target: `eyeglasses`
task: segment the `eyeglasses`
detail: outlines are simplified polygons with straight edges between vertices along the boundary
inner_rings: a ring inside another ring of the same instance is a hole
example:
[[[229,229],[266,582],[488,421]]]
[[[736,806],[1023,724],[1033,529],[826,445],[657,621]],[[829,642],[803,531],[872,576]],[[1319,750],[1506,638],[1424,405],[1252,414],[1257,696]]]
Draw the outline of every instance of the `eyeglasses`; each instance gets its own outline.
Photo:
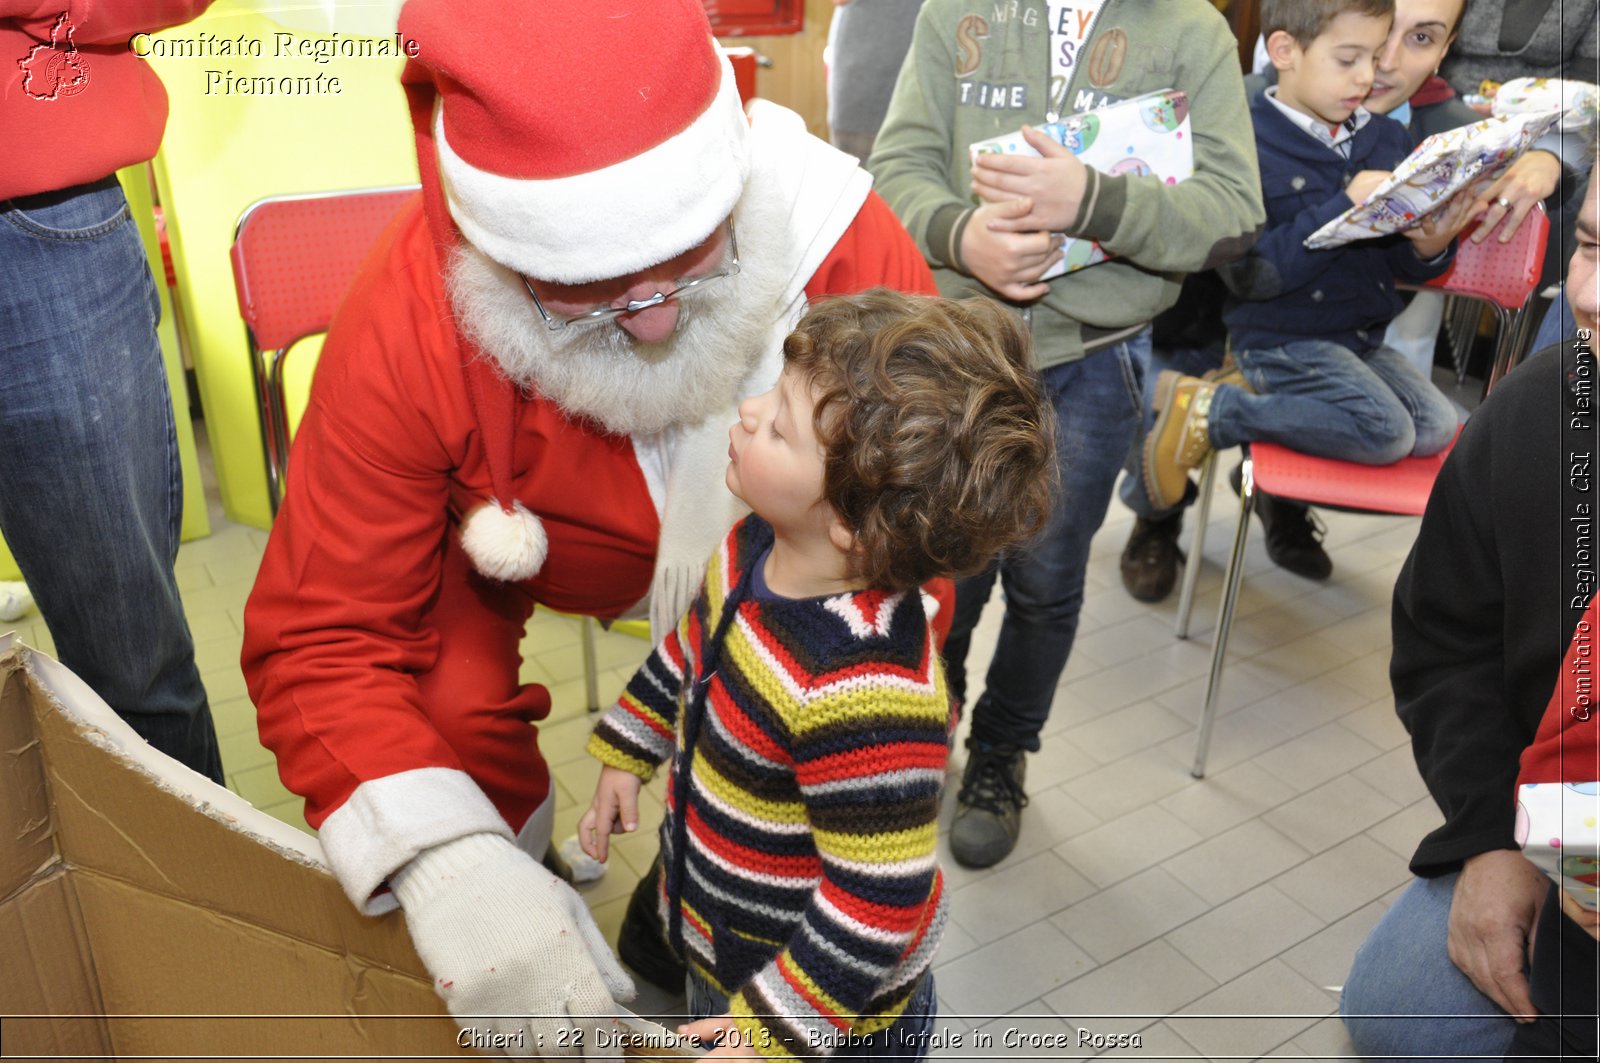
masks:
[[[740,264],[735,232],[730,221],[727,228],[728,250],[726,262],[720,270],[690,279],[666,293],[658,292],[642,300],[629,300],[625,306],[600,308],[576,315],[552,315],[544,307],[526,275],[520,275],[524,288],[547,327],[551,331],[610,322],[623,315],[635,313],[680,298],[713,282],[740,273]]]

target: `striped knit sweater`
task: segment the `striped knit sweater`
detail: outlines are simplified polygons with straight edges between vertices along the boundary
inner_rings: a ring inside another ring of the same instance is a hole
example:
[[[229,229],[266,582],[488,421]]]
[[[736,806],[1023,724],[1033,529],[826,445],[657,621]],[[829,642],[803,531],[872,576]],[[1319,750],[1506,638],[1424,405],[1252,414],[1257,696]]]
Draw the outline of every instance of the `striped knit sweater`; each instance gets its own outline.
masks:
[[[711,562],[697,602],[642,667],[590,739],[589,751],[604,763],[649,778],[657,765],[674,758],[666,821],[662,827],[663,909],[680,953],[725,994],[747,1044],[772,1057],[828,1055],[848,1033],[866,1034],[890,1026],[929,967],[945,923],[947,904],[935,853],[939,799],[947,758],[948,696],[921,593],[860,592],[797,600],[750,596],[751,568],[772,543],[771,527],[753,515],[735,526]]]

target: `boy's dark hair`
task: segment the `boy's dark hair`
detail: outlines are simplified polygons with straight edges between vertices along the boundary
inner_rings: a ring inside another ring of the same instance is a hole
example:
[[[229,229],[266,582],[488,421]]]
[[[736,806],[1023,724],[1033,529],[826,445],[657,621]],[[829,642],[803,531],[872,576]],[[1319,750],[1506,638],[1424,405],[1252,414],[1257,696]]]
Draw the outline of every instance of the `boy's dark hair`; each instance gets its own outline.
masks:
[[[1265,38],[1278,31],[1288,32],[1302,49],[1309,47],[1314,40],[1325,32],[1331,22],[1340,15],[1351,12],[1371,17],[1392,17],[1395,9],[1394,0],[1261,0],[1260,31]]]
[[[982,570],[999,552],[1030,540],[1048,520],[1057,476],[1054,411],[1032,366],[1029,336],[1013,316],[987,300],[954,301],[877,289],[858,295],[825,300],[812,307],[784,343],[785,363],[806,378],[816,395],[815,428],[825,454],[823,497],[858,536],[851,573],[871,586],[901,591],[938,576],[966,576]]]

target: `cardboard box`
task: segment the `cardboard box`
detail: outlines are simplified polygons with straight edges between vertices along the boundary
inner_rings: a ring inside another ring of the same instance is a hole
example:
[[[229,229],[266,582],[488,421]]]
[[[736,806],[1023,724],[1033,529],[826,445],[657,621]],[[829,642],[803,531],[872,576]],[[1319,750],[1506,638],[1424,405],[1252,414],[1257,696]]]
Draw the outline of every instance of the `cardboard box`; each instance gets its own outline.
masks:
[[[357,914],[332,878],[317,840],[277,821],[148,746],[75,675],[46,656],[0,635],[0,1051],[6,1056],[98,1058],[470,1057],[414,951],[399,912],[375,919]]]

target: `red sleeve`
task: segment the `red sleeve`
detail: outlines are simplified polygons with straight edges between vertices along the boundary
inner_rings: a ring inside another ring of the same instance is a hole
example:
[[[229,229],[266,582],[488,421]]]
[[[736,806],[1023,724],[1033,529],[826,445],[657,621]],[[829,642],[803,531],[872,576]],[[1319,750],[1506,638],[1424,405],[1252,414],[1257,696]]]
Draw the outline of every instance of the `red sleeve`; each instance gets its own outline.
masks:
[[[807,298],[813,300],[830,295],[850,294],[881,286],[909,293],[939,295],[933,275],[911,238],[883,199],[872,190],[849,226],[804,288]]]

